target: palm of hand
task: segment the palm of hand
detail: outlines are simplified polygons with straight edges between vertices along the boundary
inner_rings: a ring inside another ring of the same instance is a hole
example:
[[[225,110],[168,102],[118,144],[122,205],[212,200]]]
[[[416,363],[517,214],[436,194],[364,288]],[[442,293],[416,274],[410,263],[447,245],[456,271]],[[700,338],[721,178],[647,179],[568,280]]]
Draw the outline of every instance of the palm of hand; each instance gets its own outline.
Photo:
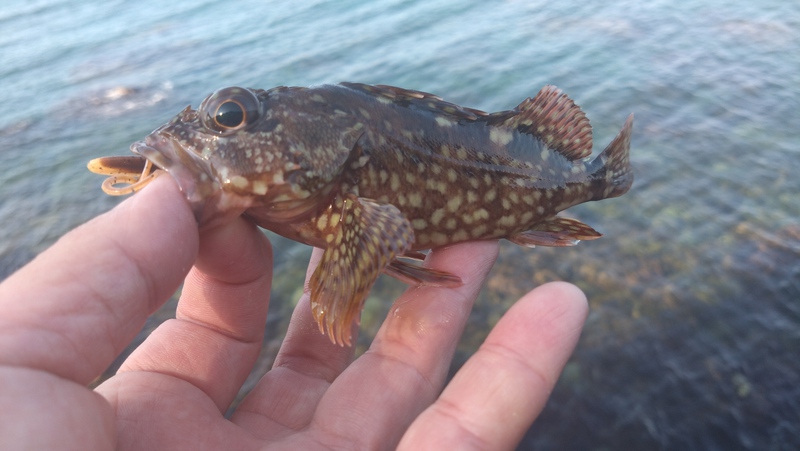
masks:
[[[575,287],[555,283],[530,292],[503,317],[481,348],[442,391],[450,361],[473,302],[497,254],[496,242],[468,243],[432,253],[425,264],[458,274],[466,284],[454,289],[428,287],[412,288],[399,298],[368,351],[353,362],[352,348],[335,347],[318,331],[310,313],[307,294],[300,301],[275,364],[228,420],[223,415],[252,368],[259,351],[265,323],[271,277],[271,250],[264,236],[243,219],[198,236],[193,219],[174,185],[161,176],[153,185],[107,214],[79,228],[0,286],[0,388],[0,448],[121,449],[181,449],[334,448],[365,449],[462,447],[493,449],[512,448],[540,411],[578,337],[586,311],[585,300]],[[118,373],[93,391],[84,388],[136,334],[146,317],[168,298],[194,263],[185,283],[175,320],[166,321],[128,359]]]

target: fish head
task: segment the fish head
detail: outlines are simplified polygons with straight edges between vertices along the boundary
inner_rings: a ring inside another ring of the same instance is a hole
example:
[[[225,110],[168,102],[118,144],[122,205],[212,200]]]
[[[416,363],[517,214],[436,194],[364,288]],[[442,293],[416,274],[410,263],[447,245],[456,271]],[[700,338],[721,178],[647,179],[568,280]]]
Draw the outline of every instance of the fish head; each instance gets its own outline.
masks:
[[[197,110],[187,107],[167,123],[158,128],[142,140],[131,144],[132,152],[139,155],[144,168],[138,177],[131,168],[123,169],[109,157],[90,161],[89,170],[114,176],[103,186],[108,194],[125,194],[138,190],[149,182],[157,168],[171,174],[191,205],[199,224],[203,226],[242,214],[249,208],[258,208],[261,218],[276,223],[293,221],[312,213],[320,197],[330,194],[332,174],[318,168],[320,163],[308,152],[297,151],[297,146],[284,131],[281,119],[288,115],[281,104],[270,98],[270,92],[236,87],[219,89],[203,101]],[[96,168],[105,162],[105,171],[93,169],[93,163]],[[114,187],[115,183],[126,184],[122,189]]]

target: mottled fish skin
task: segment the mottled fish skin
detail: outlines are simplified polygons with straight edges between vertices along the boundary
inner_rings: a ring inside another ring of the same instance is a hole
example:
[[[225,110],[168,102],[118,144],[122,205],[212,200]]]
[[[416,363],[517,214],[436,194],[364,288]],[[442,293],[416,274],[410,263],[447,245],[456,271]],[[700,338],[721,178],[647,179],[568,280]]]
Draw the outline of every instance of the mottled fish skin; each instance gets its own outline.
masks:
[[[197,110],[187,109],[131,148],[174,176],[189,200],[201,225],[213,224],[244,213],[259,225],[296,241],[326,249],[310,281],[312,311],[322,331],[337,343],[350,345],[350,330],[377,276],[383,271],[408,283],[452,286],[461,283],[458,277],[397,260],[402,256],[420,257],[416,251],[471,240],[504,238],[521,245],[566,246],[601,235],[577,220],[555,216],[559,212],[582,202],[620,196],[634,183],[629,158],[632,114],[613,143],[591,161],[592,140],[590,123],[579,107],[556,87],[548,86],[513,109],[492,114],[451,104],[431,94],[387,86],[343,83],[310,88],[282,87],[266,90],[224,88],[209,96]]]

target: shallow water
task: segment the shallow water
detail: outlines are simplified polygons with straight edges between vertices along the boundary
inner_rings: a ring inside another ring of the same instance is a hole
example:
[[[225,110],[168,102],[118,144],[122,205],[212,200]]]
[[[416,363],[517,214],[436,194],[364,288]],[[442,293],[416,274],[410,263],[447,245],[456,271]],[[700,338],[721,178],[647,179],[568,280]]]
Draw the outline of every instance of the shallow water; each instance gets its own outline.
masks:
[[[85,161],[100,155],[125,154],[130,143],[221,86],[238,85],[266,88],[279,85],[306,85],[345,80],[389,84],[433,92],[459,104],[492,111],[511,108],[546,84],[557,84],[582,106],[592,122],[598,148],[608,143],[631,111],[637,114],[632,148],[637,181],[626,197],[577,207],[569,211],[606,235],[571,249],[522,249],[506,243],[459,348],[454,369],[475,350],[489,328],[522,293],[547,280],[569,280],[587,291],[592,309],[584,334],[545,412],[520,445],[523,449],[790,449],[800,446],[800,186],[800,5],[782,1],[601,2],[484,1],[266,2],[87,2],[13,0],[0,11],[0,97],[5,101],[0,123],[0,277],[5,277],[70,229],[118,203],[98,190],[101,179],[85,171]],[[276,241],[277,271],[268,339],[261,366],[267,369],[303,280],[308,249],[285,241]],[[364,315],[363,347],[403,285],[387,279],[376,287]]]

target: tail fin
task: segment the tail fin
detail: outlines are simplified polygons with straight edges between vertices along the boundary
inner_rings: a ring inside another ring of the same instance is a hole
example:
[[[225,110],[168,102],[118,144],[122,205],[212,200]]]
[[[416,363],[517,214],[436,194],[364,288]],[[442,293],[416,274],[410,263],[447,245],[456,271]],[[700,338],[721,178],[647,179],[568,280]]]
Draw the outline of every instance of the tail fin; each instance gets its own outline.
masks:
[[[633,114],[631,114],[620,132],[601,154],[590,163],[591,173],[591,178],[597,188],[594,194],[593,200],[617,197],[626,193],[633,184],[634,177],[630,162],[629,153],[633,119]]]

